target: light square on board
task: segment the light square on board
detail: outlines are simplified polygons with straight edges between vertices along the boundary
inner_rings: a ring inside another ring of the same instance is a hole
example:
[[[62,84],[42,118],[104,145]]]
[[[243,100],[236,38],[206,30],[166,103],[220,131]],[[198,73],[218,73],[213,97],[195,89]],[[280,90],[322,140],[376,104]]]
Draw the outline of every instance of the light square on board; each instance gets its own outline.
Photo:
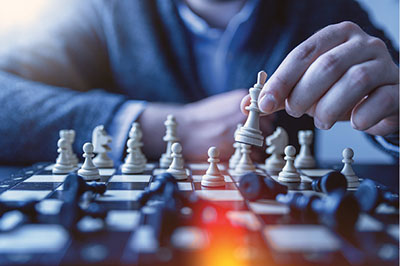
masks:
[[[135,201],[137,200],[139,196],[143,191],[139,190],[107,190],[104,195],[97,195],[96,200],[99,201]]]
[[[140,219],[140,212],[136,210],[112,210],[108,212],[106,220],[108,228],[112,230],[121,231],[130,231],[134,229],[134,228],[138,226]]]
[[[160,174],[162,174],[166,172],[168,170],[166,169],[158,168],[153,170],[153,175],[156,176]],[[189,177],[190,175],[190,170],[186,168],[185,167],[186,173]]]
[[[196,190],[195,193],[199,196],[212,201],[243,201],[243,198],[238,190]]]
[[[64,182],[64,181],[67,176],[68,175],[34,175],[30,177],[27,179],[23,181],[26,182],[56,182],[60,183]]]
[[[149,182],[151,178],[151,175],[113,175],[109,181],[110,182]]]
[[[290,210],[288,206],[277,202],[272,200],[262,200],[264,201],[254,202],[249,202],[249,208],[254,212],[258,214],[273,215],[283,215],[288,214]]]
[[[312,177],[320,177],[328,173],[334,171],[331,169],[300,169],[301,173],[307,176]]]
[[[45,198],[51,191],[52,190],[10,190],[6,191],[0,195],[0,201],[17,201],[36,200],[41,200]]]
[[[340,247],[340,241],[334,234],[325,227],[320,225],[279,225],[277,226],[266,226],[263,231],[263,233],[273,249],[282,252],[332,252],[337,251]]]

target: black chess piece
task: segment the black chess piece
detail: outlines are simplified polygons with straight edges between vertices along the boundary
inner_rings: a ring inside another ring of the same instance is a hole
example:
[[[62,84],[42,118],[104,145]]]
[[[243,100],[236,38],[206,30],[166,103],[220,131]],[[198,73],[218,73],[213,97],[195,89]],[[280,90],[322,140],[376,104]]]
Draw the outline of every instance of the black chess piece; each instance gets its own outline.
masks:
[[[32,221],[36,221],[38,213],[35,207],[38,202],[39,201],[35,201],[15,202],[1,202],[0,200],[0,218],[6,213],[11,211],[15,211],[15,210],[20,212],[26,216]]]
[[[392,206],[398,209],[399,207],[399,195],[388,190],[388,188],[373,181],[369,179],[365,179],[360,185],[355,194],[356,199],[359,203],[361,210],[365,212],[373,212],[379,204],[384,203],[390,206]]]
[[[312,185],[312,189],[317,192],[320,192],[329,193],[335,190],[340,189],[345,191],[347,188],[347,180],[344,175],[337,171],[332,171],[317,179],[313,180]]]
[[[166,195],[164,192],[167,183],[168,184],[172,184],[175,189],[178,190],[175,178],[169,173],[163,173],[156,176],[154,182],[155,185],[150,189],[151,188],[148,188],[139,196],[137,201],[139,202],[140,206],[144,206],[151,198],[158,197],[166,197]]]
[[[78,202],[64,202],[61,208],[60,213],[60,223],[68,230],[74,234],[77,230],[77,224],[83,217],[88,216],[95,218],[99,218],[103,220],[107,217],[107,211],[100,206],[96,203],[90,203],[88,207],[84,209],[79,206]]]
[[[347,194],[342,190],[335,190],[323,198],[313,195],[314,196],[302,195],[301,193],[297,193],[285,195],[281,194],[276,197],[277,201],[288,205],[293,211],[300,213],[305,217],[311,220],[316,220],[342,233],[349,233],[353,230],[359,214],[359,209],[358,202],[352,194]]]
[[[106,190],[106,185],[104,184],[97,183],[89,184],[80,176],[75,173],[70,173],[66,178],[64,182],[64,200],[67,201],[74,201],[78,199],[81,195],[87,191],[92,191],[93,193],[104,194]]]
[[[244,175],[240,178],[239,185],[239,189],[243,196],[250,201],[254,201],[260,199],[274,199],[279,194],[287,194],[288,188],[269,177],[265,177],[258,175],[253,172],[251,172]]]

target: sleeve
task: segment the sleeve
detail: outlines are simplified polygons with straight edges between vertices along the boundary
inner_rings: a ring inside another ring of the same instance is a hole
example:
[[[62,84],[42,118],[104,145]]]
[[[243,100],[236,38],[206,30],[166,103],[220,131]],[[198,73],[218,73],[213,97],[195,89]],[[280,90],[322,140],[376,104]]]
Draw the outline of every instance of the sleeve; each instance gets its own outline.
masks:
[[[41,13],[37,20],[31,21],[22,27],[16,26],[7,31],[1,28],[0,37],[0,106],[2,106],[0,114],[0,163],[30,163],[40,161],[53,161],[57,155],[58,130],[70,128],[76,130],[75,151],[81,154],[83,142],[90,141],[92,128],[103,123],[107,128],[116,123],[115,116],[127,102],[126,97],[112,92],[112,78],[100,20],[98,7],[94,4],[100,1],[82,1],[68,0],[48,1],[47,12]],[[140,113],[140,108],[129,107],[131,113],[128,118],[133,119]],[[130,106],[136,105],[131,101]]]

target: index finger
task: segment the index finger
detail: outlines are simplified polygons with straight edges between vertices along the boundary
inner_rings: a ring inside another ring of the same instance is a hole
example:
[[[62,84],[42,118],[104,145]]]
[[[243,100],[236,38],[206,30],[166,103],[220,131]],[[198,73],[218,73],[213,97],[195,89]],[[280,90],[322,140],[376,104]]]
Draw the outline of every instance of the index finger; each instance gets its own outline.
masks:
[[[347,41],[353,33],[361,29],[355,24],[351,22],[342,22],[342,23],[331,25],[324,28],[316,33],[292,50],[283,61],[275,72],[265,84],[259,96],[259,107],[262,112],[267,113],[271,113],[285,108],[285,100],[289,95],[292,90],[308,68],[320,55],[341,44]]]

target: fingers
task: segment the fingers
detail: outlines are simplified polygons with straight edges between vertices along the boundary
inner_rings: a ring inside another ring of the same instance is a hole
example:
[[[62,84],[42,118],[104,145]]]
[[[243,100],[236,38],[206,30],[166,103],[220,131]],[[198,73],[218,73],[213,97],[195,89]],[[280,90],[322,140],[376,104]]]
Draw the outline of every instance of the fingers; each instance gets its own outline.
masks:
[[[347,71],[339,81],[334,84],[318,102],[315,111],[314,122],[317,128],[325,130],[331,128],[336,121],[340,120],[341,117],[352,109],[367,95],[376,87],[378,86],[381,80],[375,77],[384,75],[385,66],[375,59],[352,67]],[[379,68],[379,72],[375,71]]]
[[[374,135],[385,135],[398,130],[398,128],[399,94],[398,85],[388,85],[386,86],[380,87],[372,93],[353,110],[351,117],[351,123],[354,129],[365,131],[369,129],[369,133],[374,133]]]
[[[243,114],[248,115],[249,111],[244,108],[249,105],[250,105],[250,101],[251,99],[249,94],[247,94],[242,100],[240,104],[240,108]]]
[[[300,80],[292,90],[288,98],[285,106],[288,114],[295,117],[300,117],[332,87],[335,82],[337,82],[350,67],[375,58],[376,56],[376,49],[368,45],[360,38],[357,38],[344,43],[334,48],[322,55],[314,61],[306,71]],[[358,52],[361,50],[365,51],[362,53]]]
[[[266,113],[270,113],[280,109],[283,109],[285,105],[285,100],[289,95],[292,89],[300,79],[309,67],[320,55],[341,44],[347,41],[352,34],[362,32],[358,26],[350,22],[345,22],[328,26],[316,33],[297,47],[291,52],[289,54],[275,72],[265,84],[259,98],[259,106],[262,111]]]

